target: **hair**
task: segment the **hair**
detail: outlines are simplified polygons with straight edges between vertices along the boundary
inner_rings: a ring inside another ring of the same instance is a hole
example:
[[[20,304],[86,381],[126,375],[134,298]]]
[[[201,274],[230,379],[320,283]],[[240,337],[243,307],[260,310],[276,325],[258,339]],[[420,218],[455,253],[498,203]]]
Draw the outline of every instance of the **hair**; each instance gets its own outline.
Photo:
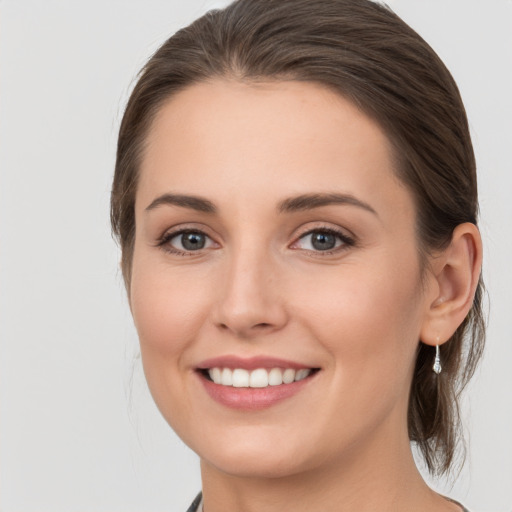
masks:
[[[476,165],[465,111],[456,83],[439,57],[421,37],[385,5],[366,0],[236,0],[225,8],[210,11],[169,38],[149,60],[142,70],[127,104],[120,128],[111,200],[111,220],[113,233],[121,245],[123,278],[129,291],[135,232],[134,206],[139,170],[148,132],[156,113],[171,96],[193,84],[219,78],[236,80],[247,83],[275,81],[302,81],[320,84],[343,96],[380,125],[391,143],[397,177],[408,187],[415,201],[418,245],[421,265],[425,268],[428,256],[448,246],[456,225],[467,222],[476,224],[478,212]],[[464,447],[458,401],[460,393],[473,375],[484,346],[485,324],[482,303],[484,287],[480,277],[471,310],[449,341],[441,346],[443,372],[437,376],[432,370],[435,348],[419,342],[408,407],[409,439],[417,445],[431,474],[440,475],[452,469],[458,447]]]

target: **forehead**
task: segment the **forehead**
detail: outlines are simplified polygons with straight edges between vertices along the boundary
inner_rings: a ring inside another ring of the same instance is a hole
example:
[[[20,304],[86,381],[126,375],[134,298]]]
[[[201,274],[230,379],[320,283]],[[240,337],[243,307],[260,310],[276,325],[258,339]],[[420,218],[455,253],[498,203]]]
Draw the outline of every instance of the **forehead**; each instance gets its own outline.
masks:
[[[375,150],[381,149],[388,158],[388,141],[381,129],[352,103],[339,94],[319,83],[299,81],[243,82],[219,78],[189,86],[170,97],[159,110],[153,122],[147,138],[149,149],[163,143],[173,145],[168,135],[179,132],[179,144],[187,142],[204,145],[214,143],[216,147],[229,147],[232,153],[236,152],[236,143],[242,143],[244,147],[257,146],[261,151],[272,148],[272,141],[282,145],[287,142],[331,143],[334,139],[337,145],[356,147],[371,144]],[[357,134],[365,133],[367,144],[360,140],[356,145]]]
[[[155,194],[173,190],[186,193],[192,188],[197,195],[217,195],[219,200],[255,201],[259,192],[267,202],[279,197],[313,191],[358,193],[377,200],[386,192],[398,197],[389,197],[399,205],[398,195],[408,194],[395,176],[389,141],[379,126],[344,97],[317,83],[292,81],[280,82],[248,83],[219,79],[190,86],[170,98],[161,108],[155,118],[147,137],[146,149],[142,164],[137,201],[147,203]]]

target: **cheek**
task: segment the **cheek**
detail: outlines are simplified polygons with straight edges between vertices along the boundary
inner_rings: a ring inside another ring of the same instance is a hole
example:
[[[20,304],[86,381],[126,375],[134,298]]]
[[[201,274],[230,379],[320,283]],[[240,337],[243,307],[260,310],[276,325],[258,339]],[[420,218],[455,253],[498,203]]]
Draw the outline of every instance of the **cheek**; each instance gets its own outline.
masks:
[[[181,323],[177,321],[183,314],[183,301],[176,300],[176,293],[171,293],[160,283],[153,283],[150,279],[143,282],[132,282],[132,312],[141,345],[143,351],[156,351],[164,355],[168,353],[179,352],[179,346],[187,339],[186,330],[190,329],[188,321]]]
[[[159,268],[158,262],[143,266],[140,261],[134,260],[133,271],[130,293],[132,314],[139,338],[142,362],[147,383],[152,396],[161,413],[175,430],[180,430],[180,425],[187,425],[192,419],[189,401],[185,398],[188,392],[186,375],[190,372],[190,362],[187,358],[188,349],[198,337],[198,332],[203,322],[204,296],[198,292],[198,281],[184,279],[170,272],[168,268]]]
[[[310,291],[297,298],[302,305],[296,316],[301,318],[306,332],[312,333],[314,339],[329,353],[327,373],[332,379],[328,386],[330,399],[322,412],[324,419],[320,429],[346,433],[338,436],[331,442],[337,446],[370,433],[388,417],[400,418],[397,425],[405,425],[403,418],[407,411],[408,395],[420,330],[421,308],[418,298],[420,282],[415,268],[401,268],[401,272],[394,272],[389,265],[360,266],[356,265],[339,269],[339,274],[328,279],[313,279],[302,289]]]
[[[197,337],[204,320],[206,295],[198,292],[201,279],[188,279],[175,272],[169,272],[169,268],[160,268],[158,262],[147,265],[135,259],[130,292],[132,314],[139,338],[144,371],[150,388],[157,402],[157,396],[164,392],[170,392],[178,386],[183,371],[187,371],[189,361],[184,360],[187,349]],[[167,384],[171,390],[159,390]]]
[[[366,265],[351,265],[340,268],[338,273],[328,279],[313,279],[303,287],[303,291],[309,290],[299,300],[304,309],[297,317],[310,320],[310,328],[318,339],[332,355],[333,364],[343,366],[342,377],[353,378],[362,373],[368,375],[368,368],[372,369],[376,381],[380,378],[392,379],[397,367],[404,369],[404,374],[399,368],[397,377],[409,378],[409,370],[416,350],[421,323],[421,310],[419,269],[415,264],[403,265],[398,269],[382,260]]]
[[[204,283],[204,276],[181,272],[175,270],[171,272],[165,264],[153,259],[147,261],[143,258],[134,257],[130,294],[132,315],[139,335],[142,348],[156,350],[163,353],[179,352],[182,346],[192,338],[200,325],[204,307],[202,302],[205,295],[201,293],[201,288]]]

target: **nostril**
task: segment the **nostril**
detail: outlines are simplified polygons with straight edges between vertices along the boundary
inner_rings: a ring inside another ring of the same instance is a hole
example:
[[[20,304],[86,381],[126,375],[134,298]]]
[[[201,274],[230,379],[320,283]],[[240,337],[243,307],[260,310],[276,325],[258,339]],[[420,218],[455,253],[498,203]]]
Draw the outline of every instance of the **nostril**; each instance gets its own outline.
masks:
[[[273,325],[267,322],[261,322],[242,328],[236,328],[235,326],[231,326],[225,323],[219,323],[218,326],[220,330],[225,331],[232,331],[237,333],[242,336],[250,336],[250,332],[255,333],[261,331],[266,331],[272,329]]]

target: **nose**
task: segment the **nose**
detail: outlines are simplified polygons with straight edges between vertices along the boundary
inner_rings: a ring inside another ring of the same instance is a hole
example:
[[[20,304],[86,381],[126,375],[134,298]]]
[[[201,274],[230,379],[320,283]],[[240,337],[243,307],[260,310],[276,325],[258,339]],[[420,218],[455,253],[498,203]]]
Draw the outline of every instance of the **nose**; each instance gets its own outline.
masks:
[[[218,328],[231,334],[240,339],[252,339],[267,334],[273,333],[283,328],[288,321],[288,317],[285,305],[285,296],[279,277],[279,270],[271,255],[262,251],[257,252],[238,250],[224,263],[225,267],[217,296],[218,300],[214,309],[214,321]]]

